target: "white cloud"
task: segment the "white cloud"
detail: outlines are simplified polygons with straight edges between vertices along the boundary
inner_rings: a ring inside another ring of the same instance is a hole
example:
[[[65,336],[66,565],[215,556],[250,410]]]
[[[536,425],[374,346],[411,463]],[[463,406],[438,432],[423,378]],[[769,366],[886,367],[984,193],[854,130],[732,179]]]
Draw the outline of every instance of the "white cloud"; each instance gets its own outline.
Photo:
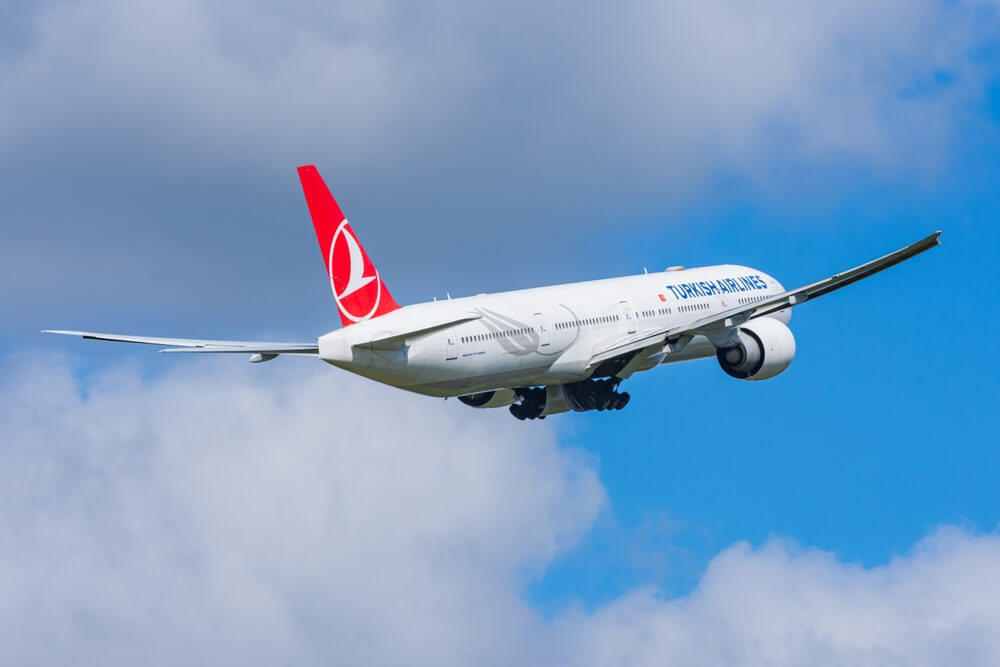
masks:
[[[83,127],[109,137],[115,144],[131,139],[197,165],[204,159],[233,163],[259,155],[262,148],[284,157],[284,164],[295,164],[295,155],[320,142],[327,143],[342,159],[356,161],[371,153],[384,154],[387,143],[399,137],[384,135],[401,122],[419,124],[426,111],[437,116],[452,97],[447,90],[455,69],[432,40],[417,48],[412,39],[397,39],[396,30],[377,3],[317,3],[300,13],[286,7],[220,2],[93,0],[40,6],[35,16],[36,38],[26,50],[0,68],[0,90],[20,103],[5,106],[0,138],[14,143],[24,131],[37,137]]]
[[[973,2],[944,3],[933,0],[768,1],[626,2],[610,7],[578,7],[569,15],[562,5],[427,4],[418,9],[401,2],[307,3],[293,8],[257,3],[92,0],[39,6],[35,21],[37,36],[29,47],[0,67],[0,92],[19,103],[6,106],[0,119],[0,138],[8,142],[86,128],[144,142],[162,141],[175,158],[292,163],[306,155],[330,155],[330,161],[390,169],[389,162],[443,172],[468,187],[481,172],[499,189],[546,179],[543,189],[597,187],[623,171],[622,188],[640,177],[640,188],[682,189],[720,168],[755,175],[776,163],[829,164],[845,160],[881,171],[928,169],[946,155],[955,126],[970,119],[961,106],[983,94],[987,69],[969,53],[997,32],[992,15]],[[935,85],[939,73],[946,73],[951,85]]]
[[[205,314],[179,297],[197,289],[207,303],[230,305],[230,321],[269,295],[313,294],[314,274],[301,273],[304,210],[292,166],[316,161],[353,220],[372,225],[365,239],[383,267],[402,266],[417,252],[422,259],[413,299],[455,290],[454,276],[473,273],[483,280],[470,291],[492,291],[566,279],[588,243],[628,219],[640,236],[650,211],[710,198],[779,193],[782,206],[815,208],[817,201],[838,201],[859,176],[911,184],[948,170],[950,153],[983,140],[982,102],[997,63],[976,50],[997,34],[997,19],[974,3],[931,0],[802,0],[586,3],[569,12],[559,3],[309,2],[285,5],[217,0],[82,0],[28,3],[25,20],[0,25],[0,44],[16,26],[32,26],[0,60],[0,183],[8,234],[0,249],[0,298],[40,317],[38,302],[57,303],[62,313],[83,302],[157,301],[172,313]],[[265,254],[296,283],[282,287],[252,264]],[[490,243],[491,253],[453,253],[453,242]],[[509,257],[515,254],[538,271],[530,277],[510,270]],[[266,307],[277,309],[290,302],[274,296]],[[179,256],[189,258],[186,271],[174,271]],[[296,302],[283,315],[311,310]]]
[[[313,662],[332,657],[351,664],[438,664],[460,657],[466,662],[508,662],[513,649],[494,628],[531,628],[535,615],[519,600],[520,587],[587,528],[604,495],[592,470],[558,449],[547,428],[527,429],[507,415],[476,415],[457,402],[423,399],[372,385],[329,368],[307,367],[294,361],[261,374],[226,363],[192,367],[147,383],[130,370],[110,374],[81,389],[63,364],[33,365],[7,375],[1,394],[0,526],[0,663],[18,664],[88,658],[94,663]]]
[[[252,368],[229,360],[210,364],[185,362],[166,377],[144,379],[139,369],[121,369],[79,382],[62,359],[4,365],[0,401],[0,658],[2,664],[255,664],[624,664],[851,665],[998,664],[1000,653],[1000,538],[942,529],[885,566],[867,569],[779,540],[757,549],[739,543],[713,559],[695,591],[678,599],[661,599],[653,589],[640,589],[592,610],[568,609],[546,622],[522,598],[525,585],[590,528],[604,497],[590,461],[557,445],[549,424],[522,424],[506,416],[389,390],[295,359]]]
[[[1000,539],[995,535],[975,537],[955,528],[942,528],[918,544],[909,555],[894,558],[888,565],[871,569],[839,562],[830,553],[799,549],[792,543],[777,541],[755,550],[741,543],[714,558],[697,589],[685,599],[660,601],[649,591],[636,591],[589,616],[574,613],[561,620],[567,645],[573,646],[577,664],[663,665],[665,655],[674,663],[689,665],[938,665],[942,664],[991,665],[1000,661],[1000,582],[992,574],[1000,563]]]

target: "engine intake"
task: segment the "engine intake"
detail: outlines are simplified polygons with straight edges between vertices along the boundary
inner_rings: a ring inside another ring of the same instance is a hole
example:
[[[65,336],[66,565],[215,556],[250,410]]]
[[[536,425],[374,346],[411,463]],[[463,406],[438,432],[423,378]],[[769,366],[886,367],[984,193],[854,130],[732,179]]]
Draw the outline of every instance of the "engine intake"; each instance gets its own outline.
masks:
[[[774,377],[786,370],[794,358],[796,349],[794,337],[790,329],[781,321],[768,317],[762,317],[751,321],[738,329],[735,339],[735,344],[717,348],[717,358],[722,369],[732,377],[745,380],[762,380]]]

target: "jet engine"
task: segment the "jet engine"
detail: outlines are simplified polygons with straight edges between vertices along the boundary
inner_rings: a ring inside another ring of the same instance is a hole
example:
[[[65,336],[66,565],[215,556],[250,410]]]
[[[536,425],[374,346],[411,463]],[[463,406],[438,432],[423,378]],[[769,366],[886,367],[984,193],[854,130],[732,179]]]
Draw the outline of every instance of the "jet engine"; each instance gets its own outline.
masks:
[[[794,337],[790,329],[781,321],[768,317],[760,317],[738,328],[734,343],[717,349],[717,358],[722,369],[732,377],[745,380],[762,380],[771,378],[783,372],[792,362],[796,349]]]
[[[507,406],[515,402],[518,398],[514,391],[510,389],[501,389],[503,390],[490,391],[475,393],[457,397],[463,404],[477,408],[494,408]]]

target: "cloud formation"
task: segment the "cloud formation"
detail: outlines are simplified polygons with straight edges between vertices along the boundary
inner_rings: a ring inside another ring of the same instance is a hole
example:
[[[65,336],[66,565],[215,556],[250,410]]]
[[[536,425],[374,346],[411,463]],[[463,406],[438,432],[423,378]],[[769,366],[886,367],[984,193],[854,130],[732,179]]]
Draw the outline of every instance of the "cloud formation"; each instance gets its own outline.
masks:
[[[0,190],[11,225],[0,253],[0,298],[23,305],[17,283],[28,280],[32,294],[63,298],[65,284],[113,302],[149,295],[179,308],[177,295],[198,289],[214,304],[237,303],[242,311],[258,296],[280,291],[248,260],[266,254],[271,267],[298,267],[309,239],[292,167],[302,162],[318,162],[352,218],[379,231],[368,242],[383,264],[401,266],[419,252],[416,297],[455,289],[454,276],[478,271],[486,276],[472,291],[526,286],[539,279],[510,279],[509,257],[544,268],[573,255],[573,245],[640,211],[704,196],[720,176],[780,193],[790,202],[810,178],[825,192],[855,169],[868,178],[933,177],[954,150],[959,127],[971,132],[995,66],[979,47],[997,34],[996,16],[978,3],[928,0],[815,1],[619,3],[575,8],[570,16],[559,3],[467,3],[315,2],[289,7],[256,2],[88,0],[25,3],[7,28],[11,45],[0,59],[0,99],[17,101],[0,106]],[[317,273],[288,279],[286,294],[308,294]],[[493,252],[453,253],[455,243]],[[171,272],[182,255],[189,270]]]
[[[1000,661],[999,582],[990,574],[1000,562],[1000,539],[995,535],[974,537],[956,528],[942,528],[916,545],[910,554],[894,558],[888,565],[871,569],[839,562],[831,553],[799,548],[791,542],[774,541],[757,550],[739,543],[713,559],[696,590],[685,599],[659,601],[652,590],[637,591],[590,615],[570,614],[560,620],[576,660],[573,664],[592,665],[612,664],[653,665],[668,663],[691,665],[937,665],[950,662],[986,666]]]
[[[334,657],[353,664],[441,664],[458,656],[477,662],[513,655],[493,627],[530,628],[533,614],[518,598],[520,585],[579,537],[602,502],[603,492],[592,470],[559,449],[545,428],[528,433],[503,414],[468,421],[468,409],[456,402],[426,401],[334,372],[293,363],[259,375],[226,363],[193,367],[147,383],[126,369],[80,387],[63,364],[27,367],[8,376],[0,395],[3,416],[0,521],[0,606],[5,607],[1,662],[22,665],[87,656],[95,663],[284,662],[311,663]],[[455,622],[474,618],[476,628]]]
[[[7,106],[1,128],[5,146],[25,135],[32,137],[86,127],[143,132],[182,159],[213,148],[229,163],[270,155],[289,165],[306,150],[358,165],[404,160],[408,168],[427,163],[451,172],[475,164],[508,182],[569,169],[576,183],[608,162],[616,168],[633,161],[660,177],[729,166],[756,169],[777,157],[814,161],[849,159],[904,168],[917,159],[935,157],[958,115],[955,107],[981,93],[987,73],[969,52],[997,29],[977,3],[890,0],[831,3],[778,0],[751,4],[729,0],[692,4],[628,2],[611,8],[582,8],[568,21],[562,6],[532,3],[512,8],[477,2],[467,7],[435,2],[417,12],[404,2],[308,3],[294,9],[257,3],[238,7],[225,2],[136,2],[93,0],[77,3],[42,3],[32,16],[33,39],[0,67],[0,91],[20,104]],[[489,155],[469,156],[470,146]]]
[[[757,549],[738,543],[713,559],[694,591],[678,599],[662,599],[654,589],[639,589],[596,609],[569,608],[546,621],[523,598],[525,587],[588,532],[605,499],[592,460],[559,446],[548,424],[523,425],[499,413],[475,412],[459,404],[406,395],[294,359],[251,369],[231,362],[185,363],[165,377],[144,378],[141,369],[123,368],[81,381],[63,359],[42,362],[4,363],[0,399],[0,661],[6,664],[259,664],[548,664],[927,665],[948,661],[985,665],[1000,662],[1000,585],[992,575],[1000,565],[1000,539],[944,528],[885,566],[872,569],[841,563],[832,555],[776,540]]]

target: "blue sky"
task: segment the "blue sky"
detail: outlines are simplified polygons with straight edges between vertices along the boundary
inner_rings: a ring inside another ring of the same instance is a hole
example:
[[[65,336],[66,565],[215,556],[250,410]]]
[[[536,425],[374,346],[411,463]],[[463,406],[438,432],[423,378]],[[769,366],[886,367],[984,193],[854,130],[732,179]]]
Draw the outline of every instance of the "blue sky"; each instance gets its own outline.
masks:
[[[990,296],[997,280],[1000,95],[997,6],[988,2],[734,2],[591,5],[569,18],[557,5],[302,3],[292,10],[211,2],[146,3],[90,0],[14,4],[0,30],[1,298],[0,469],[0,590],[21,624],[8,630],[4,661],[46,663],[90,651],[96,663],[127,663],[159,646],[165,662],[289,661],[444,664],[539,662],[658,664],[664,656],[753,664],[762,645],[773,664],[901,659],[913,665],[961,650],[968,664],[994,664],[1000,655],[987,619],[1000,617],[988,572],[1000,565],[996,361],[990,338],[1000,319]],[[316,162],[399,302],[730,261],[758,267],[791,288],[854,266],[941,229],[943,246],[871,279],[795,309],[796,359],[786,374],[762,383],[735,382],[709,360],[666,367],[627,380],[632,402],[622,413],[565,415],[534,423],[377,387],[297,358],[251,367],[239,360],[178,359],[141,348],[41,338],[39,328],[69,328],[215,338],[305,339],[336,327],[337,319],[293,167]],[[941,613],[910,614],[915,598]]]
[[[699,569],[720,547],[740,539],[759,544],[775,536],[787,536],[866,566],[885,564],[937,525],[953,524],[990,532],[998,524],[997,466],[994,363],[976,338],[962,332],[993,329],[999,317],[985,295],[998,274],[992,251],[999,239],[991,221],[1000,210],[993,186],[997,170],[977,159],[957,166],[935,189],[867,189],[864,199],[795,222],[812,224],[805,231],[768,206],[718,212],[713,230],[685,235],[681,243],[704,262],[724,261],[718,238],[732,238],[753,261],[792,286],[848,267],[940,227],[944,245],[912,263],[797,310],[792,319],[800,350],[792,368],[774,381],[750,385],[729,382],[709,363],[691,363],[628,381],[635,402],[629,419],[585,415],[567,429],[570,441],[599,457],[601,476],[611,498],[609,514],[583,547],[557,564],[534,591],[541,601],[574,594],[583,580],[587,596],[597,601],[653,576],[669,591],[683,591],[696,582]],[[636,557],[636,549],[668,555],[668,563]],[[834,214],[840,219],[835,228],[816,230]]]

